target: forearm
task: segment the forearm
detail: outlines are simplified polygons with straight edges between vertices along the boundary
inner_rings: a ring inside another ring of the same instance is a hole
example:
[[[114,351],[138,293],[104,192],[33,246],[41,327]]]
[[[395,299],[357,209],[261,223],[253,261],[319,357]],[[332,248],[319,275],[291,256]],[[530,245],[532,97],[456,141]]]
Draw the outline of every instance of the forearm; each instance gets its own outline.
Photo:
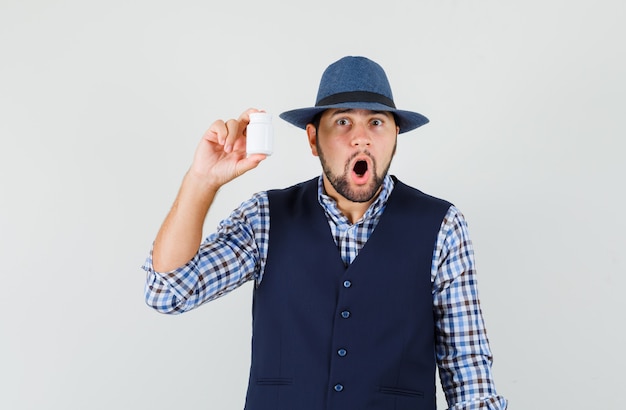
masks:
[[[492,356],[477,293],[475,272],[470,270],[457,277],[449,287],[435,296],[435,305],[437,360],[442,386],[451,410],[467,410],[481,408],[499,410],[506,408],[506,402],[503,397],[499,396],[495,387],[492,371]]]
[[[207,213],[219,188],[233,179],[256,167],[267,156],[260,154],[246,155],[246,142],[244,131],[249,121],[249,113],[259,111],[250,108],[237,119],[215,121],[202,137],[195,152],[193,163],[184,178],[176,199],[161,227],[153,244],[151,255],[142,268],[148,273],[146,288],[146,302],[163,313],[181,313],[232,290],[255,275],[259,258],[255,240],[255,233],[248,223],[246,215],[240,213],[229,220],[230,226],[220,229],[219,233],[202,245],[203,227]]]
[[[147,273],[145,291],[145,300],[146,304],[161,313],[170,314],[178,314],[183,313],[224,295],[240,286],[250,279],[254,273],[254,261],[241,264],[227,257],[228,251],[224,249],[220,249],[220,245],[215,243],[201,244],[201,251],[195,255],[190,262],[171,272],[158,273],[151,269],[150,259],[147,260],[143,267]],[[228,265],[227,260],[232,262]]]
[[[157,235],[153,248],[153,267],[158,272],[170,271],[187,263],[197,252],[202,239],[202,229],[206,215],[218,189],[233,179],[256,167],[267,156],[259,154],[247,156],[244,131],[249,121],[249,113],[259,110],[249,109],[236,120],[232,119],[225,122],[221,120],[215,121],[203,136],[196,150],[193,162],[184,179],[174,204]]]
[[[198,251],[202,238],[202,229],[206,215],[212,203],[219,186],[207,182],[190,171],[185,175],[176,199],[158,233],[153,246],[153,268],[159,272],[167,272],[186,264]]]
[[[147,273],[145,292],[146,303],[161,313],[176,314],[185,312],[211,300],[218,298],[235,289],[252,278],[259,279],[258,273],[263,271],[267,254],[267,245],[269,241],[269,205],[266,193],[261,192],[244,202],[225,219],[221,221],[216,232],[208,236],[201,244],[198,250],[189,261],[173,270],[166,272],[155,272],[153,265],[154,248],[142,267]]]
[[[464,218],[456,208],[451,207],[443,222],[433,260],[433,297],[436,338],[437,360],[442,386],[451,410],[466,410],[482,408],[496,410],[506,409],[507,399],[497,394],[492,374],[492,356],[479,301],[473,248]]]

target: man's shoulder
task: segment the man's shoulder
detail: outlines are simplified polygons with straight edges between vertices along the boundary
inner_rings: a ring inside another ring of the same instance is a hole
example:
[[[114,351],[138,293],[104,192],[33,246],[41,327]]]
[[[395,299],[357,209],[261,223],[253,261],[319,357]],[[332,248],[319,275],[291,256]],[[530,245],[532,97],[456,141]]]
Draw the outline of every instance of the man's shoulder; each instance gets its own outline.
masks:
[[[393,192],[396,192],[401,195],[410,198],[418,199],[424,201],[431,203],[434,205],[437,204],[444,207],[448,208],[453,205],[450,201],[427,193],[415,187],[409,185],[401,181],[397,177],[393,176],[394,184],[394,188]]]
[[[296,193],[304,191],[308,189],[313,189],[317,190],[317,185],[319,177],[315,177],[308,180],[299,182],[294,184],[287,187],[270,189],[266,191],[268,196],[287,195]]]

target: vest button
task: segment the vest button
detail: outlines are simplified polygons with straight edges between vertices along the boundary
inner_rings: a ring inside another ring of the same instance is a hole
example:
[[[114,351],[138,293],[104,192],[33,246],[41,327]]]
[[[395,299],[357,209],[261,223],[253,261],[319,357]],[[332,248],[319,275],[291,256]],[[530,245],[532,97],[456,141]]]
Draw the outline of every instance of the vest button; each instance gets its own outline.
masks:
[[[342,348],[337,351],[337,354],[341,357],[342,357],[346,356],[347,352],[346,350]]]
[[[350,317],[350,312],[347,310],[345,310],[341,312],[341,314],[342,318],[346,319]]]
[[[343,390],[344,386],[341,384],[337,384],[334,386],[334,390],[337,392],[341,392]]]
[[[351,286],[351,281],[347,280],[343,282],[343,286],[346,288],[352,287]]]

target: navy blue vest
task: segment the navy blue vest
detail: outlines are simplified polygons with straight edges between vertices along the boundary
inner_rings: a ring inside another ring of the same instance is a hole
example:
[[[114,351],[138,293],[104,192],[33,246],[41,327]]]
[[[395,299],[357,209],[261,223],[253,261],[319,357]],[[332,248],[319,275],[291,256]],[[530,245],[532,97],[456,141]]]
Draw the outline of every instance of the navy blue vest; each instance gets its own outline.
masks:
[[[268,258],[262,282],[254,291],[252,353],[250,376],[245,409],[250,410],[295,410],[436,409],[434,330],[432,303],[431,271],[432,257],[437,235],[450,204],[422,193],[397,181],[377,227],[354,261],[346,268],[334,241],[326,218],[317,198],[317,178],[286,189],[268,192],[271,224]]]

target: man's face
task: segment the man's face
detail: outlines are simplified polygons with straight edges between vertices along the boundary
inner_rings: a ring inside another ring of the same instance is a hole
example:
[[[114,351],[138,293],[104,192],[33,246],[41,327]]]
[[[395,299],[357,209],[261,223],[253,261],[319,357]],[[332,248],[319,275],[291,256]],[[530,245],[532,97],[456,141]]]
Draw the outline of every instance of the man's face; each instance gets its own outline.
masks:
[[[356,109],[330,109],[322,114],[317,131],[311,123],[306,127],[313,155],[319,156],[324,174],[326,191],[332,198],[335,193],[353,202],[370,202],[379,191],[384,177],[388,170],[396,148],[397,135],[399,130],[391,113]]]

